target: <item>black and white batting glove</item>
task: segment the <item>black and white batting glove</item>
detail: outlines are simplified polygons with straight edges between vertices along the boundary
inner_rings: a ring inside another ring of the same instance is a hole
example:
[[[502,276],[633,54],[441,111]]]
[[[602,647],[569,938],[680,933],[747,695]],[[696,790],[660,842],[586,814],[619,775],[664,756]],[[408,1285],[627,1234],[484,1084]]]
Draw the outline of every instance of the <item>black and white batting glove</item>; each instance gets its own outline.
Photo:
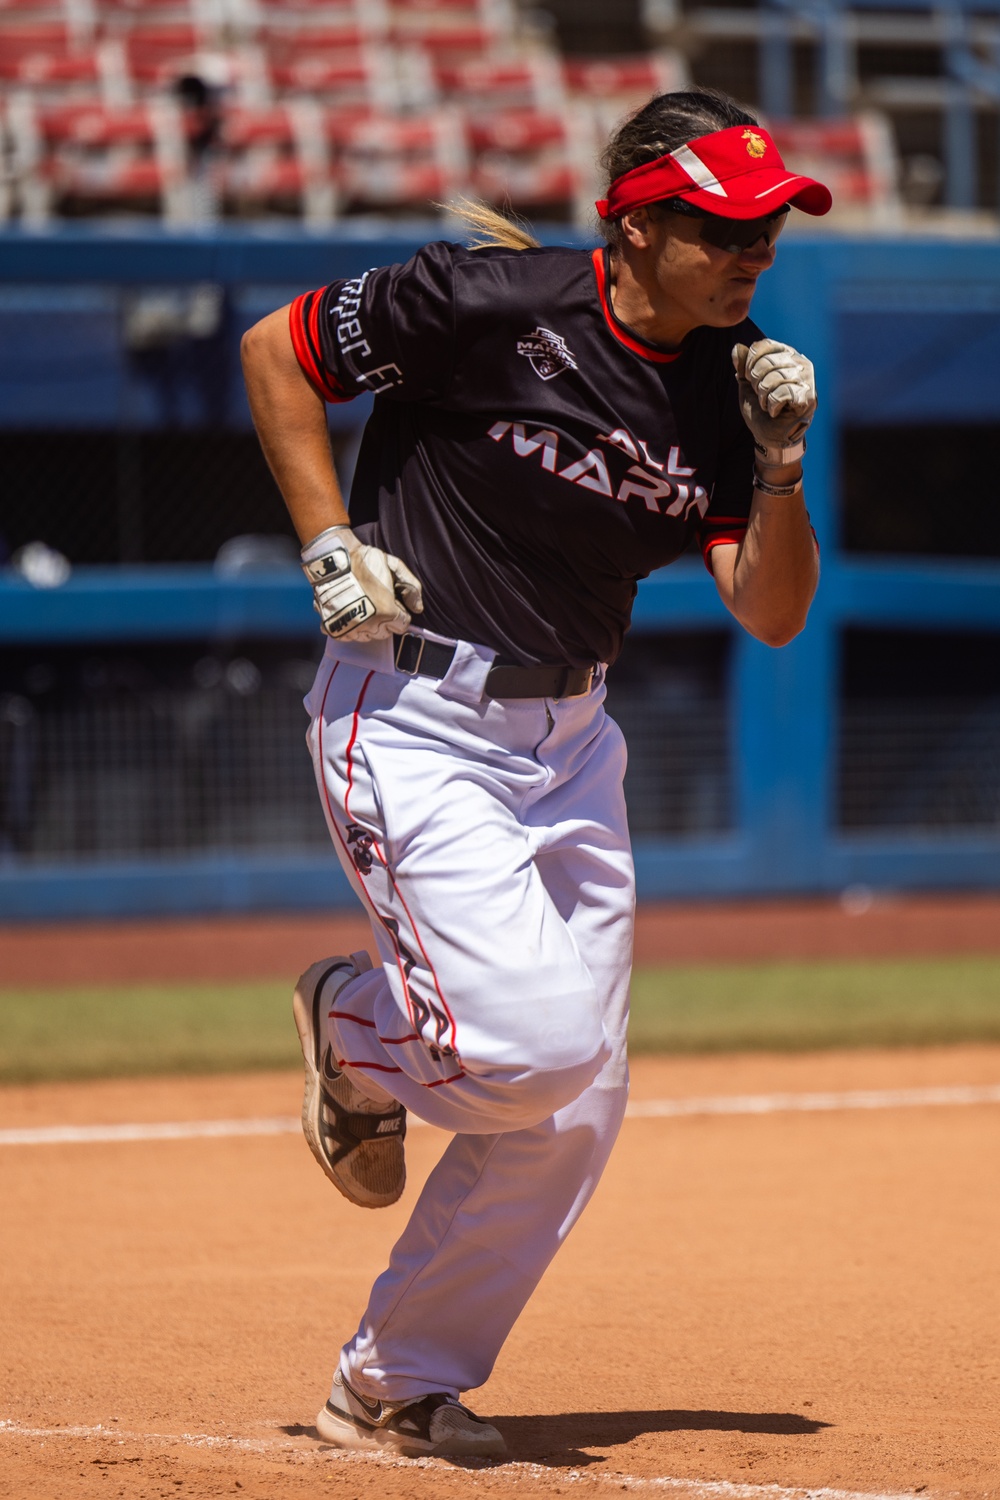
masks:
[[[753,436],[759,467],[781,467],[800,460],[805,450],[805,434],[815,412],[817,401],[813,366],[809,360],[790,346],[767,338],[748,346],[737,344],[733,349],[732,356],[738,382],[741,413]]]
[[[421,583],[399,558],[363,543],[348,526],[334,526],[323,531],[301,550],[303,570],[314,591],[314,606],[320,617],[323,631],[333,638],[362,642],[383,639],[405,631],[411,622],[411,614],[423,612]]]

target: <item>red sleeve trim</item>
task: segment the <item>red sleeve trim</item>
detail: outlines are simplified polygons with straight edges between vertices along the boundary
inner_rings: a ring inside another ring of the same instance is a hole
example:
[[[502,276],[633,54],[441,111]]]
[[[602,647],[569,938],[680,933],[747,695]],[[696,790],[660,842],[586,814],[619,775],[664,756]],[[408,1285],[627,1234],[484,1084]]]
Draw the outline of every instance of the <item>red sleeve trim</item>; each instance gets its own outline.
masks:
[[[746,535],[747,523],[743,522],[741,529],[734,528],[715,535],[702,541],[701,546],[703,560],[707,570],[714,576],[714,572],[710,558],[711,551],[718,545],[727,544],[739,545]]]
[[[320,356],[321,346],[319,336],[319,307],[321,299],[319,295],[314,295],[311,300],[308,315],[308,330],[310,345],[321,367],[322,363]],[[324,370],[325,381],[333,389],[340,389],[333,385]]]
[[[325,401],[332,403],[341,403],[354,399],[345,393],[323,366],[319,354],[318,325],[318,314],[321,292],[308,292],[301,295],[291,304],[289,312],[289,329],[294,352],[301,368],[312,386]]]

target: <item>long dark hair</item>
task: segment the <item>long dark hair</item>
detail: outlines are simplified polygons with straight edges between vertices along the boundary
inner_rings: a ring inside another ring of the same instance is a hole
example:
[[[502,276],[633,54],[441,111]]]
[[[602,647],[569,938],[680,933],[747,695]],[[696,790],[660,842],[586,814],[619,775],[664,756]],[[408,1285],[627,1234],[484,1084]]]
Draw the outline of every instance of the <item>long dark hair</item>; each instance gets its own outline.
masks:
[[[714,89],[700,88],[657,95],[625,120],[612,136],[600,160],[609,184],[630,170],[660,157],[702,135],[736,126],[753,126],[759,123],[756,117],[728,95]],[[600,229],[605,238],[613,244],[620,240],[620,226],[616,220],[601,220]]]

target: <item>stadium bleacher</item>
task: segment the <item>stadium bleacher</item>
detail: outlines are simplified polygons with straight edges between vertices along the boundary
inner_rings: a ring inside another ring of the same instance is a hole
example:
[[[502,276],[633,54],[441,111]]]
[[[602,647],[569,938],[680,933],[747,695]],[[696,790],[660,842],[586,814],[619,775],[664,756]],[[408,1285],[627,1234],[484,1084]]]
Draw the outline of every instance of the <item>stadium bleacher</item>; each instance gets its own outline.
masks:
[[[79,0],[10,0],[0,19],[0,75],[5,91],[5,214],[38,223],[56,214],[143,208],[170,220],[286,211],[316,222],[350,211],[413,211],[457,192],[488,192],[565,217],[580,213],[591,187],[594,128],[555,52],[525,28],[506,0],[398,0],[392,4],[328,0]],[[205,103],[193,108],[183,88],[194,79],[204,85]],[[216,128],[206,132],[206,107],[217,115]],[[184,193],[185,176],[198,188]]]
[[[839,212],[877,225],[906,227],[906,200],[918,209],[939,203],[954,209],[993,208],[1000,188],[998,112],[1000,93],[1000,0],[901,4],[901,0],[767,1],[731,6],[646,0],[639,7],[648,47],[622,55],[576,51],[572,22],[560,26],[561,48],[540,13],[512,0],[0,0],[0,218],[38,223],[54,217],[138,211],[174,222],[280,214],[319,224],[358,212],[433,213],[443,197],[458,194],[507,202],[515,210],[580,224],[590,221],[599,145],[622,115],[656,93],[694,80],[726,86],[760,108],[792,165],[832,180]],[[192,101],[192,83],[205,92],[201,106]]]

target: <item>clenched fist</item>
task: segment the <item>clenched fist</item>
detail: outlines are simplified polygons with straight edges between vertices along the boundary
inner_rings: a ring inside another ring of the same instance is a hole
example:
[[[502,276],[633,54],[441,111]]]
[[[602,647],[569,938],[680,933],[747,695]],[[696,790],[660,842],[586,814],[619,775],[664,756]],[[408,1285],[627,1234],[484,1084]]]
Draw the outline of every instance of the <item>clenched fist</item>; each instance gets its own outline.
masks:
[[[753,436],[759,467],[779,467],[797,461],[804,454],[806,430],[815,412],[817,403],[813,367],[809,360],[790,346],[768,339],[761,339],[749,347],[738,343],[731,352],[739,386],[739,402],[742,415]]]

